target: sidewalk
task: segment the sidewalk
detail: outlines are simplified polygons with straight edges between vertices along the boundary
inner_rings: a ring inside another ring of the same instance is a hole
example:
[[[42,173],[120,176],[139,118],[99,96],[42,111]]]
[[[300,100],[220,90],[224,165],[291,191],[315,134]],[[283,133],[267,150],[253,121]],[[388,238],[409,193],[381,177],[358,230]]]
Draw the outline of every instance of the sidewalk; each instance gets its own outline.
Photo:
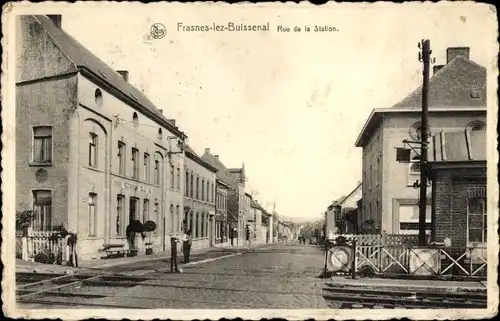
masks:
[[[16,260],[16,273],[30,273],[67,274],[94,272],[98,270],[120,266],[132,265],[135,263],[141,263],[155,261],[166,260],[170,259],[170,252],[162,252],[149,255],[140,255],[133,257],[128,257],[108,259],[98,259],[83,261],[79,262],[79,268],[50,264],[44,264],[20,260]],[[226,256],[227,255],[218,255],[222,252],[226,252],[226,254],[241,252],[245,250],[250,250],[263,247],[263,248],[275,246],[281,243],[270,243],[266,244],[258,244],[247,246],[225,246],[195,249],[191,253],[192,257],[196,260],[196,256],[201,256],[199,261],[206,261],[214,258]],[[177,257],[182,257],[181,251]],[[195,260],[189,264],[197,263]]]
[[[460,292],[464,291],[469,292],[486,292],[487,287],[483,281],[457,281],[435,280],[402,279],[364,278],[352,279],[348,277],[338,277],[332,277],[327,283],[334,286],[341,286],[358,287],[382,289],[386,290],[427,291],[431,290],[438,292],[442,291],[447,292]]]

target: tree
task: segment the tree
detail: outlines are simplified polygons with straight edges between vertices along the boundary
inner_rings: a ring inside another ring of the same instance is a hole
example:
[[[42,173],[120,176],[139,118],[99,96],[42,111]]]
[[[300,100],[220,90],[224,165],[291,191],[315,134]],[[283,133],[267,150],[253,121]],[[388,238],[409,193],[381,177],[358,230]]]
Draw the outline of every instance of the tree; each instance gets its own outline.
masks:
[[[17,211],[16,216],[16,230],[17,230],[25,232],[32,224],[35,218],[35,212],[32,210],[26,210],[22,211]]]

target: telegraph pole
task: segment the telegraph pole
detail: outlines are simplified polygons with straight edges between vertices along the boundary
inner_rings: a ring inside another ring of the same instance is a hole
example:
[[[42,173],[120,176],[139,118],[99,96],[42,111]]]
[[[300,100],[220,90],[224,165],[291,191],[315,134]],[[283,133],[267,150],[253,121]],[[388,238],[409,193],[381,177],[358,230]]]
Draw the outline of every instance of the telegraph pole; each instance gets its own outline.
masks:
[[[420,167],[420,177],[421,175],[420,183],[419,212],[419,246],[426,246],[426,225],[427,193],[427,167],[426,169],[428,154],[427,156],[428,148],[428,102],[429,78],[430,56],[432,52],[430,49],[430,40],[426,39],[421,41],[418,45],[422,52],[419,52],[419,59],[423,64],[423,75],[422,98],[422,108],[421,131],[421,144]]]

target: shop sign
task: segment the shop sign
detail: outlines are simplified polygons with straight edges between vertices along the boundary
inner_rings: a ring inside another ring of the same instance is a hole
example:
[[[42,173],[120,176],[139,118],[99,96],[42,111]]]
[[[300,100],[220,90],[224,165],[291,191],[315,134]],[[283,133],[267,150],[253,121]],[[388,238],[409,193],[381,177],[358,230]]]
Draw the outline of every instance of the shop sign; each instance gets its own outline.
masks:
[[[143,192],[151,194],[152,192],[152,188],[149,186],[138,184],[131,183],[127,182],[123,182],[122,184],[122,188],[127,189]]]

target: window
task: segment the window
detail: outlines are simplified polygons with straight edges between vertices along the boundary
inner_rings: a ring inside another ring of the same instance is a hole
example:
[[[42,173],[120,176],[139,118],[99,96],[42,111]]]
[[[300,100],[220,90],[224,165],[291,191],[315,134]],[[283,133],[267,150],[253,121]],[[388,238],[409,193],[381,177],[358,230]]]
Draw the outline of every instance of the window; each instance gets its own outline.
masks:
[[[149,220],[149,201],[148,199],[144,199],[143,202],[143,213],[142,222],[144,223]]]
[[[196,214],[195,220],[195,224],[194,228],[195,232],[194,231],[195,238],[198,238],[199,236],[199,226],[200,214],[198,211]]]
[[[486,198],[480,197],[469,198],[467,207],[468,213],[468,242],[487,243],[487,217]]]
[[[101,93],[100,89],[96,89],[95,92],[95,103],[97,107],[101,107],[102,103],[102,91]]]
[[[160,183],[160,163],[158,159],[155,159],[154,170],[154,184],[159,185]]]
[[[116,221],[116,235],[118,236],[122,234],[122,225],[124,214],[123,216],[124,210],[124,196],[122,195],[118,195],[117,198],[117,202]]]
[[[170,186],[173,190],[175,185],[174,178],[174,165],[170,165],[170,184],[171,182]]]
[[[177,232],[179,231],[180,221],[181,220],[180,213],[180,207],[178,204],[176,207],[176,217],[174,231]]]
[[[97,166],[97,144],[98,136],[94,133],[90,133],[89,142],[89,161],[88,166],[96,168]]]
[[[409,135],[412,139],[414,141],[421,141],[422,137],[421,136],[421,123],[419,120],[411,125],[409,131]]]
[[[158,139],[160,139],[161,140],[163,136],[162,134],[162,130],[160,127],[158,130]]]
[[[124,143],[119,141],[118,144],[118,168],[119,174],[124,175],[126,174],[126,163],[125,159],[126,153],[126,148]]]
[[[194,196],[194,192],[193,188],[194,182],[194,177],[192,171],[190,177],[190,197],[193,198]]]
[[[206,194],[207,192],[206,197],[206,201],[209,202],[210,200],[210,184],[208,180],[206,183],[207,187]]]
[[[204,237],[205,235],[205,230],[204,232],[205,224],[205,215],[203,212],[201,215],[201,237]]]
[[[88,235],[91,236],[95,236],[96,234],[96,212],[97,212],[96,208],[97,204],[96,205],[97,198],[97,194],[93,193],[89,193],[88,206]]]
[[[138,179],[138,162],[139,152],[136,148],[132,148],[132,178]]]
[[[376,185],[379,186],[380,182],[381,169],[380,164],[380,157],[377,157],[377,168],[375,177],[376,179]]]
[[[188,197],[189,195],[189,174],[186,170],[185,175],[185,196]]]
[[[204,201],[205,201],[205,183],[204,179],[202,179],[201,184],[201,200]]]
[[[35,217],[33,224],[33,229],[41,231],[48,230],[52,229],[51,205],[52,205],[51,190],[33,190],[33,209]]]
[[[373,177],[373,169],[371,164],[369,168],[368,181],[370,191],[372,189]]]
[[[420,158],[418,155],[414,155],[416,156],[413,156],[411,161],[409,165],[409,178],[408,185],[412,185],[415,182],[420,179]]]
[[[174,231],[174,205],[171,204],[170,207],[170,215],[169,219],[170,225],[169,229],[170,233],[173,233]]]
[[[33,161],[39,163],[52,163],[52,126],[39,126],[33,128],[33,138],[34,142],[33,149]]]
[[[176,184],[177,190],[180,191],[181,189],[180,184],[181,186],[180,181],[181,183],[180,177],[181,179],[180,175],[181,171],[179,167],[177,169]]]
[[[134,126],[137,126],[138,124],[138,116],[136,112],[134,112],[133,115],[133,122]]]
[[[149,154],[145,153],[144,155],[143,174],[143,178],[145,182],[149,182],[150,180],[150,158]]]
[[[158,227],[154,230],[154,234],[156,234],[158,230],[160,225],[159,226],[160,218],[159,203],[157,202],[154,203],[154,208],[155,222],[157,226]]]
[[[471,121],[468,125],[467,123],[466,130],[469,131],[480,131],[485,130],[486,126],[484,122],[480,120],[473,120],[475,121]]]
[[[196,179],[196,199],[199,199],[199,190],[200,192],[199,184],[200,180],[198,176]]]

